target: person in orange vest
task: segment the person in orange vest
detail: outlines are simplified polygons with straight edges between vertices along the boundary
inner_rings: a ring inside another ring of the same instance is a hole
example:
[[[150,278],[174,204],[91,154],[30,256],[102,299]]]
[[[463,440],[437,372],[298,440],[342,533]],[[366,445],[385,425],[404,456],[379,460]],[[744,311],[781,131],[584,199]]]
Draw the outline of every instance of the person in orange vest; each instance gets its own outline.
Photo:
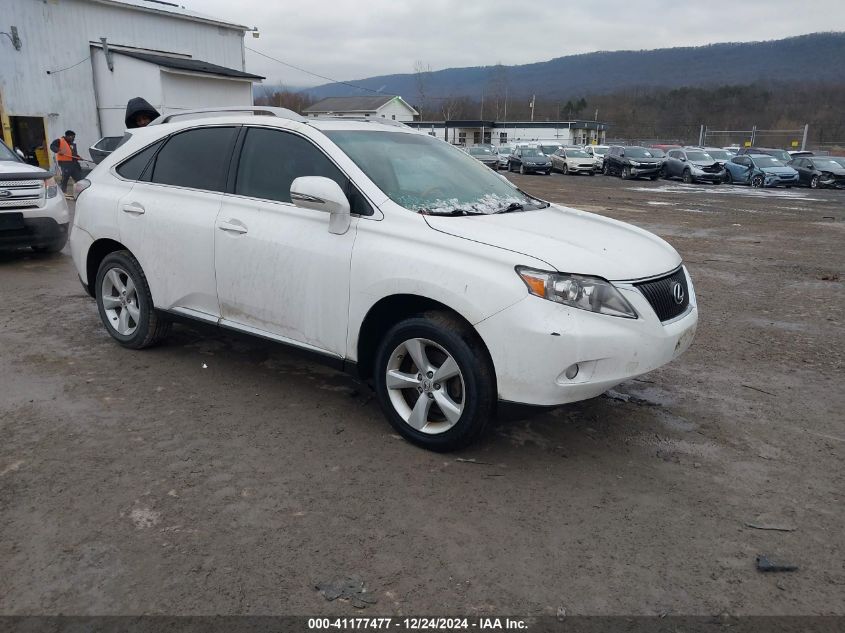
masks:
[[[62,173],[61,184],[61,189],[67,196],[67,185],[70,178],[77,182],[82,179],[81,168],[79,161],[82,158],[78,155],[75,141],[75,132],[72,130],[67,130],[63,136],[55,140],[51,144],[51,149],[56,155],[56,159]]]

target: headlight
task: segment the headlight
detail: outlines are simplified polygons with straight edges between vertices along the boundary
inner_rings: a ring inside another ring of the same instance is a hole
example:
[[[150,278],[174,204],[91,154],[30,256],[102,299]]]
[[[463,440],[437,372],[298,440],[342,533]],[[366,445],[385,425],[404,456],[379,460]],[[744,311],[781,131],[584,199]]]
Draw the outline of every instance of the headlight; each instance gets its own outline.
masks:
[[[637,319],[637,313],[614,286],[601,278],[536,270],[518,265],[515,270],[527,287],[530,293],[536,296],[576,308],[607,315]]]
[[[57,196],[58,192],[58,187],[56,181],[54,177],[50,177],[45,181],[46,193],[46,198],[53,198]]]
[[[631,166],[640,166],[640,162],[631,160],[629,162]]]

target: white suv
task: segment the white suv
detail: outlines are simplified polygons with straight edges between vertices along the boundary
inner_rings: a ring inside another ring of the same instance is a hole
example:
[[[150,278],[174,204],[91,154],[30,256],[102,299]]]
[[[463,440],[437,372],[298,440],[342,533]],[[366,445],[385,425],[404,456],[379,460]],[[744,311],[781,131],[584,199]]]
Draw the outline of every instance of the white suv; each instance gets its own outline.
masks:
[[[0,140],[0,248],[12,248],[29,247],[38,252],[59,252],[67,243],[70,214],[65,198],[61,193],[52,173],[24,162]]]
[[[690,346],[698,316],[692,284],[676,250],[652,233],[605,217],[547,203],[529,195],[450,144],[392,122],[305,118],[285,110],[258,108],[247,111],[171,115],[141,129],[96,168],[80,188],[71,240],[72,255],[83,285],[96,299],[102,321],[113,338],[126,347],[142,348],[161,340],[174,317],[194,319],[305,349],[372,382],[389,422],[408,440],[433,450],[451,450],[474,441],[494,416],[497,400],[548,406],[594,397],[620,382],[666,364]]]

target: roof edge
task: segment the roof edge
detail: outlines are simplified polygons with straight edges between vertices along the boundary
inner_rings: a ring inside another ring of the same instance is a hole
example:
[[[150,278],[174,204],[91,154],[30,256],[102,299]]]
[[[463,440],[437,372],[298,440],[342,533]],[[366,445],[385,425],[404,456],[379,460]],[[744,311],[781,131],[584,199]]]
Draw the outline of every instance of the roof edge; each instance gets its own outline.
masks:
[[[252,30],[252,27],[234,23],[208,16],[196,13],[180,13],[176,11],[169,11],[163,8],[169,6],[166,4],[162,4],[162,9],[123,2],[119,0],[89,0],[89,1],[112,6],[149,13],[163,15],[212,25],[244,32]],[[184,8],[178,5],[173,8]]]

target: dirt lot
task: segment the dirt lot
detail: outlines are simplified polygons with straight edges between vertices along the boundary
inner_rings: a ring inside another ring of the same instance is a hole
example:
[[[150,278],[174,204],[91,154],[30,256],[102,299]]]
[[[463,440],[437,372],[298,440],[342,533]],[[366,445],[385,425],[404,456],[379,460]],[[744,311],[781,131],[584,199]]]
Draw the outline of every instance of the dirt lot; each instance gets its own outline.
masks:
[[[483,443],[458,455],[436,455],[415,448],[394,436],[368,392],[343,375],[266,344],[178,327],[165,346],[144,352],[125,351],[110,340],[78,282],[69,255],[39,256],[24,252],[0,258],[0,613],[131,614],[362,614],[345,601],[327,602],[314,588],[315,583],[346,577],[359,577],[377,600],[365,614],[555,614],[560,606],[570,614],[845,614],[845,504],[843,498],[845,311],[845,191],[770,191],[554,175],[514,177],[522,187],[543,197],[638,224],[663,236],[681,252],[695,281],[702,315],[697,339],[684,357],[603,397],[526,419],[502,421]],[[762,574],[754,569],[758,553],[799,565],[799,572]],[[753,529],[748,523],[792,531]]]

